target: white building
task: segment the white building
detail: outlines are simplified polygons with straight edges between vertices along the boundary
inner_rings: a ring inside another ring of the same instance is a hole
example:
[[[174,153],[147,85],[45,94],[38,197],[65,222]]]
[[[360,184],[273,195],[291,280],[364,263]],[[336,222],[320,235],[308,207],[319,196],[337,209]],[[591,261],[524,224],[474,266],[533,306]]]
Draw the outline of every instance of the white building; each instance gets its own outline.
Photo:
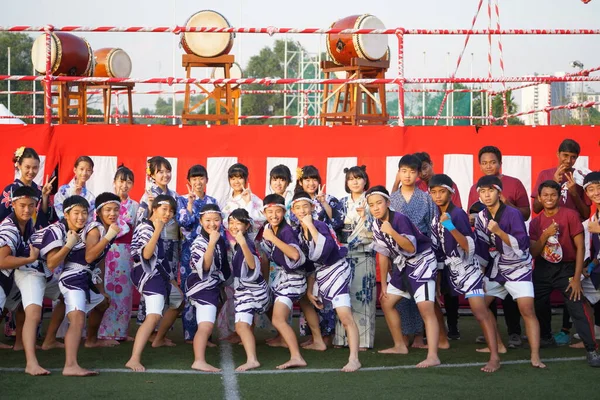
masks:
[[[569,85],[565,82],[553,82],[550,84],[540,84],[520,89],[521,95],[520,112],[543,109],[548,106],[554,106],[569,103],[570,95]],[[546,112],[543,111],[521,116],[520,119],[527,125],[548,125],[548,117]],[[557,110],[551,112],[551,124],[567,124],[570,110]],[[564,76],[565,72],[558,72],[553,76]],[[536,77],[551,76],[549,75],[541,75],[535,74]]]
[[[585,93],[572,92],[570,98],[570,103],[579,103],[583,101],[589,101],[600,102],[600,93],[595,92],[589,93]],[[571,110],[573,118],[580,119],[580,112],[581,108]],[[596,110],[600,111],[600,103],[593,106]],[[584,116],[586,115],[584,112]]]

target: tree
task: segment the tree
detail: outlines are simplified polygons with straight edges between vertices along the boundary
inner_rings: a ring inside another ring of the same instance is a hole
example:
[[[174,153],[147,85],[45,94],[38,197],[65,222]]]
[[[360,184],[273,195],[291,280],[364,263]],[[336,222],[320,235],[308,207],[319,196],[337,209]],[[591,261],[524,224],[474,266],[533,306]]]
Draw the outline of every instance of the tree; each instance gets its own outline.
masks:
[[[31,48],[32,50],[33,40],[29,35],[21,33],[0,32],[0,74],[8,74],[8,49],[10,46],[11,58],[11,75],[32,75]],[[31,115],[33,112],[33,95],[11,95],[11,100],[10,111],[16,115]],[[11,81],[11,91],[32,91],[34,86],[32,82]],[[36,113],[42,116],[44,104],[44,95],[36,95]],[[0,94],[0,102],[8,107],[8,94]],[[0,81],[0,91],[8,91],[8,81]],[[35,86],[38,91],[41,87],[40,83],[36,83]]]

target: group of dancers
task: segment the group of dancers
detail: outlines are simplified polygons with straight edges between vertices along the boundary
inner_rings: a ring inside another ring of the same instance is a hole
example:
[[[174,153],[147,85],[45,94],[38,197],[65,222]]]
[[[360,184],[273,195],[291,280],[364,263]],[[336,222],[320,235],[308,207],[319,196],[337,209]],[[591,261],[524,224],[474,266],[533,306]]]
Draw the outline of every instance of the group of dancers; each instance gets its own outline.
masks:
[[[158,155],[148,160],[146,173],[149,184],[139,204],[128,196],[134,184],[134,173],[122,164],[114,176],[114,193],[93,194],[85,187],[95,168],[91,157],[79,157],[74,164],[74,178],[52,197],[53,178],[40,187],[35,182],[41,161],[33,148],[19,147],[13,160],[19,178],[6,188],[0,211],[0,309],[16,314],[16,348],[25,350],[27,374],[50,374],[37,360],[36,344],[44,297],[54,301],[54,309],[41,348],[65,348],[64,376],[89,376],[97,373],[79,366],[77,354],[83,335],[86,347],[114,346],[125,340],[133,340],[133,351],[125,366],[135,371],[145,371],[141,356],[148,341],[154,347],[175,345],[166,335],[181,314],[186,342],[194,343],[193,369],[209,372],[221,371],[206,361],[206,348],[212,346],[215,323],[226,340],[243,344],[247,359],[237,370],[244,371],[260,367],[254,333],[255,327],[271,327],[276,335],[267,344],[286,347],[291,357],[276,368],[306,367],[303,350],[325,351],[329,345],[350,349],[344,372],[360,370],[359,351],[374,347],[376,300],[380,302],[394,345],[380,353],[407,354],[410,346],[427,348],[427,357],[416,366],[423,369],[441,364],[437,350],[450,347],[439,299],[464,296],[481,327],[490,357],[481,371],[494,372],[500,368],[500,354],[506,351],[490,307],[496,298],[513,298],[525,323],[533,367],[543,368],[539,346],[552,342],[550,294],[556,288],[563,293],[567,311],[586,351],[589,365],[600,366],[591,307],[600,301],[600,228],[597,211],[590,216],[590,203],[600,204],[600,172],[582,172],[573,168],[580,151],[578,143],[566,138],[557,151],[559,166],[542,172],[534,189],[533,210],[539,214],[525,227],[530,214],[529,200],[520,180],[501,174],[502,152],[494,146],[483,147],[478,155],[483,175],[473,187],[466,212],[451,176],[433,173],[433,164],[427,152],[401,157],[392,194],[382,185],[371,186],[365,165],[344,169],[346,197],[339,200],[326,193],[318,169],[310,165],[297,169],[294,192],[291,170],[283,164],[270,170],[270,193],[262,201],[250,190],[248,168],[238,162],[227,170],[231,194],[221,203],[206,194],[209,177],[203,165],[192,165],[187,174],[187,195],[181,196],[169,188],[173,169],[167,159]],[[133,287],[141,294],[135,338],[128,337]],[[311,336],[300,344],[290,319],[295,303],[302,311],[300,332]],[[63,344],[56,339],[64,318],[69,322]],[[376,258],[380,264],[381,290],[376,294]],[[451,302],[445,300],[450,332],[458,328],[450,325]],[[424,329],[408,332],[406,327],[422,324]]]

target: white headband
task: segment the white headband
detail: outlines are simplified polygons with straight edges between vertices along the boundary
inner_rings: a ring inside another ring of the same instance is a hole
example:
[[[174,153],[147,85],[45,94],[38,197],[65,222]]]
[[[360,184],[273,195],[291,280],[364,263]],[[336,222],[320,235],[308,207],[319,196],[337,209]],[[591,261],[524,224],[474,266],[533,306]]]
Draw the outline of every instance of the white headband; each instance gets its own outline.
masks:
[[[375,195],[379,195],[389,200],[390,198],[390,196],[383,192],[379,191],[374,191],[368,194],[367,194],[365,198],[368,199],[370,196]]]
[[[199,215],[202,215],[212,213],[219,214],[222,218],[222,213],[220,211],[214,210],[205,210],[207,211],[200,212]]]
[[[23,195],[25,196],[21,196],[13,197],[11,199],[11,203],[13,203],[18,200],[21,199],[26,198],[30,198],[34,200],[37,204],[37,201],[40,200],[36,197],[30,196]]]
[[[495,184],[491,185],[491,186],[497,189],[498,191],[502,192],[502,188],[499,186]],[[479,192],[482,188],[483,187],[477,187],[477,192]],[[483,186],[486,187],[488,186]]]
[[[583,189],[585,190],[589,185],[596,184],[600,184],[600,181],[591,181],[583,185]]]
[[[286,209],[285,205],[277,203],[269,203],[265,205],[262,208],[263,211],[270,207],[279,207],[285,210],[287,210]]]
[[[65,214],[69,211],[76,206],[79,206],[83,207],[83,205],[79,204],[74,204],[68,207],[63,210],[63,214]]]
[[[441,187],[443,187],[447,189],[450,193],[454,194],[455,192],[455,190],[451,187],[445,184],[442,184]]]
[[[100,209],[105,205],[112,203],[116,204],[120,206],[120,201],[114,200],[109,200],[102,203],[96,207],[96,210],[98,210]],[[159,204],[163,203],[164,202],[160,202]]]
[[[299,202],[300,201],[306,201],[310,203],[312,205],[314,205],[314,201],[312,199],[305,197],[301,197],[292,201],[290,206],[293,207],[295,203]]]
[[[170,205],[170,202],[166,200],[164,200],[157,203],[159,205]]]

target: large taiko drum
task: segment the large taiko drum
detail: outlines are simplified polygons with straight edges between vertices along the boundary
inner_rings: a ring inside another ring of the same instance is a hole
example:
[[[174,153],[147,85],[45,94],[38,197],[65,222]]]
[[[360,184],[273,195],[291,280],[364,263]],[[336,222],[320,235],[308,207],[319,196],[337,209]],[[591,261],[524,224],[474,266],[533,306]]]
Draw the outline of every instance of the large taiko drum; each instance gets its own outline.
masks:
[[[230,69],[230,79],[240,79],[244,76],[241,68],[238,63],[233,63]],[[225,79],[225,70],[222,66],[217,68],[213,68],[211,75],[211,79]],[[215,86],[222,87],[227,86],[224,84],[215,84]],[[232,84],[231,87],[236,88],[240,86],[239,84]]]
[[[201,57],[216,57],[222,55],[228,54],[232,48],[235,35],[232,33],[208,33],[184,32],[181,37],[181,44],[186,53],[190,54],[194,54]],[[231,26],[226,18],[221,14],[215,11],[209,10],[204,10],[196,13],[189,18],[186,23],[185,27],[213,27],[226,28]]]
[[[351,65],[351,58],[362,58],[367,60],[376,61],[382,59],[388,50],[387,35],[375,34],[329,34],[326,42],[328,52],[335,63],[341,65]],[[384,24],[375,16],[368,14],[350,16],[339,20],[332,24],[331,28],[338,29],[385,29]]]
[[[95,64],[95,68],[93,76],[98,77],[121,78],[129,78],[132,68],[132,63],[130,58],[126,52],[119,48],[102,48],[94,51]]]
[[[52,32],[51,37],[51,75],[57,75],[80,76],[92,76],[94,68],[93,52],[88,42],[82,38],[66,32]],[[46,74],[46,34],[43,34],[34,41],[32,48],[32,61],[35,69],[39,74]]]

